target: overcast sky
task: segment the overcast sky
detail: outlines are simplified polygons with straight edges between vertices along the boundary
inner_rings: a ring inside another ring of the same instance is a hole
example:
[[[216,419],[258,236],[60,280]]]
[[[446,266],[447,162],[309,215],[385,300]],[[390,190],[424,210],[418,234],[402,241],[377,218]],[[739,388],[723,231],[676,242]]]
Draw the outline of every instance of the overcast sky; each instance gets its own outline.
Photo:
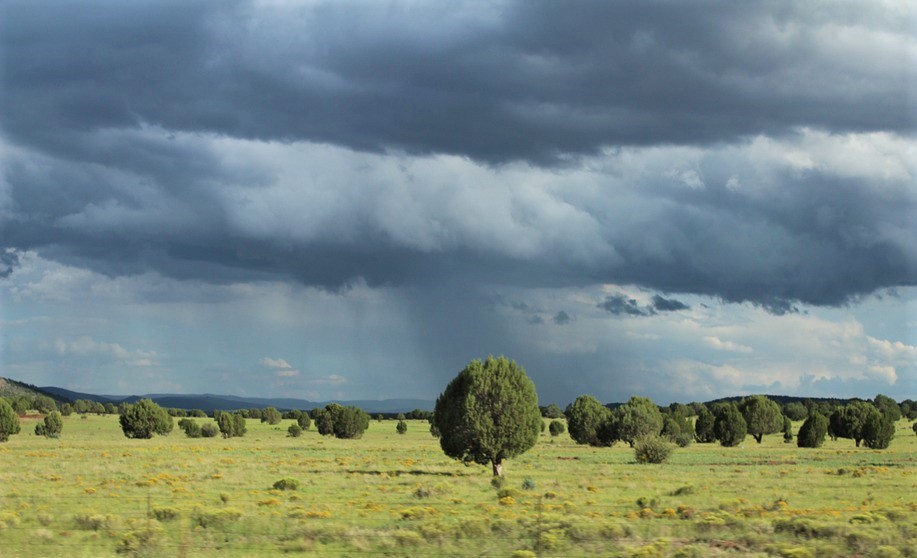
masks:
[[[0,7],[0,359],[3,377],[97,393],[201,392],[328,399],[435,397],[468,360],[505,353],[526,368],[544,402],[565,404],[584,392],[612,402],[643,394],[663,403],[756,393],[820,396],[917,398],[917,15],[912,2],[897,2],[434,2],[6,1]]]

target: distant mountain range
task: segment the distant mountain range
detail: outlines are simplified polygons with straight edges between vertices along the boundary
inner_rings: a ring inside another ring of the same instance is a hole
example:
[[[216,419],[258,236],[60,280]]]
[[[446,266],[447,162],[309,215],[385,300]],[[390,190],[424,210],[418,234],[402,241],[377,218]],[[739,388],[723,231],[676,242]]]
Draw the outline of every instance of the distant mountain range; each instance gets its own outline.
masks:
[[[70,402],[80,399],[100,402],[118,404],[123,402],[132,403],[142,399],[151,399],[162,407],[188,409],[200,409],[204,411],[225,410],[229,411],[243,409],[274,407],[282,411],[291,409],[308,410],[326,405],[332,401],[317,402],[294,398],[265,398],[207,394],[168,394],[120,395],[101,395],[78,392],[52,386],[36,388],[30,385],[39,393],[46,394],[61,401]],[[339,404],[356,406],[370,413],[406,413],[416,409],[428,411],[433,409],[434,401],[415,399],[387,399],[385,400],[334,400]]]

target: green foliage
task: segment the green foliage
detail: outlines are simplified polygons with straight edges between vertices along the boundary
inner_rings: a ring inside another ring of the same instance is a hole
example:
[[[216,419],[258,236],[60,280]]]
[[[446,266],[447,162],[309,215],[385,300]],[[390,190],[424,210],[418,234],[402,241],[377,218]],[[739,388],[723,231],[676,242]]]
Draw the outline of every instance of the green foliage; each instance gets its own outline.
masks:
[[[716,415],[714,425],[714,435],[721,445],[727,447],[733,447],[739,445],[744,439],[747,433],[747,428],[746,421],[737,407],[734,403],[728,403],[720,408]]]
[[[283,478],[273,483],[273,488],[277,490],[290,491],[294,491],[298,489],[300,484],[298,480],[291,478]]]
[[[872,449],[884,449],[888,448],[895,433],[895,423],[892,416],[887,415],[878,411],[874,411],[868,415],[863,427],[863,442],[866,447]]]
[[[753,395],[744,399],[739,407],[747,426],[747,433],[753,436],[757,442],[761,443],[764,435],[779,432],[783,425],[782,414],[778,404],[763,395]]]
[[[69,416],[73,413],[73,408],[71,404],[69,403],[62,403],[61,406],[61,411],[62,416]]]
[[[62,432],[63,424],[60,412],[52,411],[51,413],[44,417],[43,423],[37,424],[35,430],[35,434],[39,436],[44,436],[50,438],[58,438]]]
[[[599,436],[603,428],[611,419],[611,412],[594,397],[589,395],[581,395],[566,409],[567,427],[571,438],[579,444],[587,444],[592,446],[611,445],[603,443]]]
[[[714,431],[715,421],[715,417],[710,410],[704,406],[700,406],[698,410],[698,415],[694,425],[695,432],[694,437],[698,443],[711,443],[716,441],[716,436]]]
[[[553,403],[547,405],[540,408],[543,418],[556,419],[564,418],[564,411],[557,405]]]
[[[205,438],[209,438],[216,437],[219,432],[218,427],[213,423],[209,422],[201,425],[201,436]]]
[[[8,441],[10,435],[18,434],[20,431],[20,425],[18,417],[10,404],[4,399],[0,399],[0,442],[4,442]]]
[[[490,463],[495,476],[502,475],[502,460],[522,454],[536,444],[542,423],[535,387],[522,367],[504,357],[488,357],[487,361],[472,360],[449,384],[437,400],[433,419],[441,434],[440,445],[446,455],[464,462]]]
[[[298,423],[294,423],[289,426],[288,431],[288,436],[294,438],[299,438],[302,434],[303,430]]]
[[[797,401],[786,404],[782,413],[792,421],[801,421],[808,417],[808,411],[802,403]]]
[[[563,433],[564,433],[566,429],[563,422],[559,420],[552,420],[549,425],[549,431],[552,436],[558,436]]]
[[[864,436],[864,427],[868,416],[872,413],[877,412],[876,408],[869,402],[858,401],[854,401],[834,411],[829,418],[828,432],[832,438],[844,438],[853,439],[858,448]]]
[[[658,464],[663,463],[668,460],[674,448],[672,444],[664,437],[657,435],[648,435],[637,440],[634,445],[635,458],[638,463],[647,463]]]
[[[615,438],[626,442],[633,448],[638,439],[657,435],[661,432],[663,425],[662,415],[658,408],[649,398],[634,396],[627,402],[613,411],[615,419]]]
[[[897,402],[892,398],[879,393],[874,399],[873,402],[875,406],[882,414],[887,416],[892,423],[896,422],[902,418],[902,412]]]
[[[150,439],[154,434],[167,435],[173,430],[173,420],[167,411],[149,399],[143,399],[134,404],[128,404],[124,406],[119,419],[122,430],[126,437],[138,439]]]
[[[271,425],[279,424],[282,419],[282,415],[276,408],[272,407],[268,407],[260,411],[260,420],[262,423],[266,422]]]
[[[793,439],[792,424],[791,420],[788,416],[784,416],[783,423],[783,435],[785,443],[790,443]]]
[[[404,435],[407,431],[407,425],[405,421],[403,420],[399,420],[396,426],[396,433]]]
[[[662,436],[680,447],[687,447],[694,440],[694,428],[690,419],[686,417],[682,418],[677,415],[666,415],[663,420]]]
[[[246,419],[244,415],[240,410],[234,413],[230,413],[222,411],[215,411],[214,416],[217,426],[223,438],[242,437],[247,431]]]
[[[198,438],[202,437],[202,427],[195,421],[188,418],[183,418],[178,421],[178,427],[183,430],[187,437],[192,438]]]
[[[352,406],[346,407],[336,403],[330,403],[322,409],[313,410],[313,416],[318,432],[324,436],[332,435],[340,439],[351,439],[360,438],[368,427],[370,419],[369,415],[357,407]]]
[[[308,413],[304,412],[301,412],[296,419],[298,426],[304,431],[309,429],[311,425],[311,419]]]
[[[797,434],[797,446],[803,448],[814,448],[821,447],[827,434],[829,420],[818,412],[812,412],[800,428]]]

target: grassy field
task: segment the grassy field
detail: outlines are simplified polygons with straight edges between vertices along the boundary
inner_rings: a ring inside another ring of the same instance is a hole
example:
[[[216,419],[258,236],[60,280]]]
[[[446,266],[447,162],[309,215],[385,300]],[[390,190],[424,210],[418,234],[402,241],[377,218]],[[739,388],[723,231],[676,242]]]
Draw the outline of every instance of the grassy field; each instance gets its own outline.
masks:
[[[394,421],[374,422],[360,441],[323,438],[312,429],[297,439],[285,437],[290,420],[273,427],[250,420],[244,439],[188,439],[177,429],[170,436],[139,441],[123,438],[115,416],[65,417],[63,436],[57,441],[31,435],[36,420],[23,420],[21,433],[0,446],[0,553],[3,557],[208,556],[270,556],[293,555],[348,556],[686,556],[884,557],[917,556],[917,435],[902,420],[890,450],[857,449],[851,440],[828,441],[822,449],[804,451],[772,434],[758,446],[750,436],[739,449],[697,444],[676,451],[668,465],[638,465],[626,444],[605,450],[575,445],[565,434],[553,439],[545,432],[536,448],[506,464],[503,492],[492,486],[489,468],[463,465],[445,457],[423,423],[410,421],[407,435],[396,435]],[[283,477],[300,481],[297,490],[275,490],[272,485]]]

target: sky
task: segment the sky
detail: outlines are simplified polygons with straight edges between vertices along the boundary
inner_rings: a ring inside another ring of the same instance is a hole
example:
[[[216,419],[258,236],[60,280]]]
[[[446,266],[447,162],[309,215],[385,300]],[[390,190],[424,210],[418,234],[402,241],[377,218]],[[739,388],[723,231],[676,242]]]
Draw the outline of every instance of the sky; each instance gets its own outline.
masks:
[[[8,1],[0,9],[0,375],[31,383],[105,394],[208,393],[324,399],[434,398],[471,359],[504,354],[525,367],[544,403],[566,404],[583,393],[611,403],[642,394],[662,404],[758,393],[829,397],[917,398],[917,14],[913,2],[736,2],[370,1]]]

